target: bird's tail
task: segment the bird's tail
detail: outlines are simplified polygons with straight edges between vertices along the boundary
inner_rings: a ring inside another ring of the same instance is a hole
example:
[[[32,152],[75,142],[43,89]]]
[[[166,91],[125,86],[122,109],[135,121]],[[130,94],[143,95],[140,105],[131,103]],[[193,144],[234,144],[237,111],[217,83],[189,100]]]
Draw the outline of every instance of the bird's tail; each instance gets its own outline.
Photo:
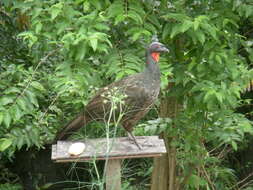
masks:
[[[85,125],[91,120],[88,119],[90,118],[86,116],[85,113],[82,113],[80,114],[74,119],[70,122],[60,131],[58,133],[56,136],[55,141],[60,140],[64,140],[66,139],[76,131]]]

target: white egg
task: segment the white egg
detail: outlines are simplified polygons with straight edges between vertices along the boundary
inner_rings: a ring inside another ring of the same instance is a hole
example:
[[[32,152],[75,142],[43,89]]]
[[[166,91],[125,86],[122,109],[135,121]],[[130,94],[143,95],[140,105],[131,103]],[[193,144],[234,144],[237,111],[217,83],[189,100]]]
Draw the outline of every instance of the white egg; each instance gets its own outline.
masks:
[[[77,142],[77,143],[70,144],[72,145],[69,147],[68,153],[73,156],[81,155],[80,154],[84,151],[86,146],[85,145],[85,144],[81,142]]]

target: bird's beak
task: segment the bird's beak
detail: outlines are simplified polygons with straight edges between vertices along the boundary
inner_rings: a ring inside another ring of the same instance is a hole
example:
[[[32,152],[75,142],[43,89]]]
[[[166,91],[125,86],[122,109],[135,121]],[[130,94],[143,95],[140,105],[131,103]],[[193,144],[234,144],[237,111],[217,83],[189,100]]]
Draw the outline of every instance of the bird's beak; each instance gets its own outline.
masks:
[[[164,52],[168,53],[169,52],[169,48],[168,50],[165,46],[163,46],[159,48],[159,52]]]

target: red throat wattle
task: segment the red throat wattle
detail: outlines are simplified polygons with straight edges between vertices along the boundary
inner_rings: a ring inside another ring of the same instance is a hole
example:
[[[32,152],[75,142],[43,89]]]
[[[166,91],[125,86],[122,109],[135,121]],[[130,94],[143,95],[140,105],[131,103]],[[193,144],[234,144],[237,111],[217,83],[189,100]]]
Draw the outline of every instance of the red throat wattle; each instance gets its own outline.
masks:
[[[159,59],[160,53],[154,52],[155,53],[151,53],[152,58],[157,62],[159,61]]]

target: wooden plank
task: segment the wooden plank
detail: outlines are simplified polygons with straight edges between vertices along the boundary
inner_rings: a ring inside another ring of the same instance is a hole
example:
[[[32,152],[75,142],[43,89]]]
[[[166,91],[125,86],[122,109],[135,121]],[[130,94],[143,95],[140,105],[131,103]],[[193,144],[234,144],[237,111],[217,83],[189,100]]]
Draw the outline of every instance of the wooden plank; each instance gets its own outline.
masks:
[[[152,175],[151,182],[151,190],[167,190],[168,188],[168,176],[169,172],[168,171],[169,165],[168,160],[168,156],[167,154],[163,154],[163,156],[161,157],[154,158],[154,162]]]
[[[77,141],[85,143],[86,147],[84,151],[81,155],[77,156],[71,156],[68,154],[68,150],[71,144],[75,142],[67,141],[58,141],[56,147],[55,152],[52,152],[52,160],[59,162],[65,162],[76,161],[78,162],[96,159],[97,160],[103,160],[108,158],[113,159],[135,158],[148,157],[155,157],[160,156],[164,153],[166,153],[166,150],[163,139],[159,139],[158,136],[138,136],[136,137],[138,144],[142,146],[142,150],[139,150],[133,142],[127,137],[122,137],[111,139],[107,142],[107,138],[93,139],[88,139],[84,141]]]
[[[52,145],[52,150],[51,159],[54,160],[56,159],[57,151],[57,146],[56,145]]]
[[[108,162],[106,170],[106,190],[120,190],[121,188],[121,161],[120,159],[116,159],[112,160],[110,159]]]
[[[142,158],[151,158],[160,157],[164,154],[147,154],[145,155],[135,155],[135,156],[133,155],[113,157],[109,156],[110,157],[96,157],[90,158],[92,157],[86,158],[80,158],[76,157],[63,159],[56,159],[53,161],[59,163],[74,162],[86,162],[92,160],[106,160],[108,158],[111,160],[121,159],[125,159]]]

